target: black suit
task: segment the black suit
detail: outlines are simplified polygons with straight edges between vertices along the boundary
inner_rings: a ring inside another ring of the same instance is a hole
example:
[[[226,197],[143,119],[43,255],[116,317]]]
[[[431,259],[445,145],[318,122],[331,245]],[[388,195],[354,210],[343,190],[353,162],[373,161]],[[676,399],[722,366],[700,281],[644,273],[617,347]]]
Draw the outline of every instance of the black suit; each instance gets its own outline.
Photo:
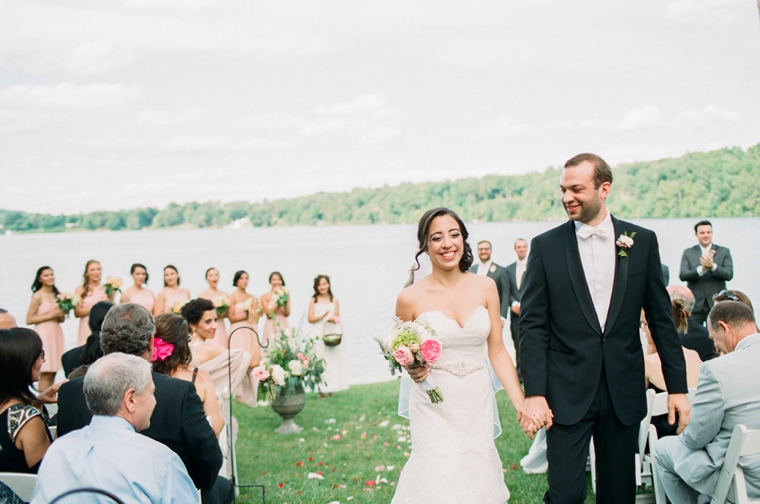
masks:
[[[81,361],[80,361],[84,346],[80,346],[71,349],[67,351],[63,354],[61,358],[63,370],[66,377],[73,371],[81,365]]]
[[[695,351],[699,353],[701,361],[705,362],[717,356],[718,355],[713,341],[710,337],[707,329],[689,316],[688,321],[688,332],[680,334],[681,342],[682,346]]]
[[[532,243],[522,295],[519,327],[522,368],[526,396],[545,396],[554,416],[555,425],[547,432],[549,468],[547,502],[583,502],[586,491],[585,467],[589,438],[594,435],[597,458],[597,502],[633,503],[635,496],[634,459],[638,426],[646,411],[643,352],[639,335],[640,311],[645,310],[652,336],[660,354],[665,379],[670,393],[686,393],[688,389],[683,354],[672,316],[669,297],[664,285],[656,235],[651,231],[613,218],[615,238],[625,232],[636,233],[634,244],[627,252],[627,257],[615,256],[616,263],[612,293],[604,331],[602,331],[586,281],[578,247],[574,222],[570,221],[535,238]]]
[[[140,433],[165,445],[175,452],[182,460],[196,486],[201,489],[203,502],[225,502],[226,498],[220,498],[220,494],[229,493],[229,482],[217,481],[223,458],[217,439],[206,417],[201,401],[192,382],[172,378],[154,371],[152,375],[155,386],[156,406],[151,417],[150,427]],[[90,423],[92,416],[88,410],[83,391],[84,378],[77,378],[62,385],[59,391],[57,436],[62,436],[69,432],[82,428]]]
[[[518,263],[514,262],[506,267],[505,270],[508,288],[509,296],[507,307],[510,319],[510,329],[516,355],[516,368],[519,376],[521,372],[520,366],[519,337],[519,316],[512,312],[511,307],[514,302],[520,303],[521,298],[522,288],[524,285],[524,272],[519,289],[517,285],[517,267]]]
[[[713,261],[716,266],[715,270],[710,270],[700,275],[696,269],[701,266],[700,259],[702,252],[700,245],[696,245],[684,251],[682,257],[679,277],[681,281],[686,281],[695,298],[695,304],[691,316],[701,325],[706,319],[709,312],[714,305],[713,296],[726,288],[726,282],[733,278],[733,264],[730,249],[712,244],[711,249],[715,251]]]
[[[506,318],[509,311],[509,290],[505,273],[505,268],[492,262],[487,273],[487,276],[495,281],[500,301],[500,310],[502,318]],[[478,272],[479,263],[472,265],[469,271],[477,274]]]

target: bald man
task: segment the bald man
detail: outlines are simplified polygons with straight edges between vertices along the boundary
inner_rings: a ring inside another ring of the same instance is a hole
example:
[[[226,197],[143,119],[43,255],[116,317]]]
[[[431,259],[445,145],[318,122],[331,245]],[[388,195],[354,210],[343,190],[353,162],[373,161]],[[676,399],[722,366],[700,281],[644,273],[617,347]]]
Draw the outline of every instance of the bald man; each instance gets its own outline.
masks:
[[[704,362],[713,358],[718,355],[713,341],[711,340],[707,329],[692,318],[691,314],[695,304],[695,298],[690,289],[682,285],[672,285],[667,288],[671,301],[678,299],[683,301],[685,310],[688,316],[688,328],[686,332],[679,331],[682,346],[698,352],[700,359]]]
[[[18,327],[15,319],[7,310],[0,308],[0,329],[5,329]]]

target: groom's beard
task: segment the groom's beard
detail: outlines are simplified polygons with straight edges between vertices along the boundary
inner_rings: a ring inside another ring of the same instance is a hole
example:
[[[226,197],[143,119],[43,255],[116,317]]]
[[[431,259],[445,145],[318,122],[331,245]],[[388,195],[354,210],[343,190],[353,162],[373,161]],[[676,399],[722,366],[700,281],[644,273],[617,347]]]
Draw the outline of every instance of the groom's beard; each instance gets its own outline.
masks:
[[[580,206],[580,212],[575,215],[570,214],[567,210],[567,204],[563,201],[563,205],[570,220],[579,221],[585,223],[592,221],[598,216],[602,208],[603,203],[598,191],[596,191],[593,198],[587,202],[575,201],[574,203]]]

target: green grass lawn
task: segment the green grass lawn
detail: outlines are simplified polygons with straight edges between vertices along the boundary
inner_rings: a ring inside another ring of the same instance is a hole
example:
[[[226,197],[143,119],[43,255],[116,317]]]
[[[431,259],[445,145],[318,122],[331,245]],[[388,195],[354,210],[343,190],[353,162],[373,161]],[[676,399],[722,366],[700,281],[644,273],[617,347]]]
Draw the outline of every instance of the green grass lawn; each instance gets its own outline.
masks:
[[[289,503],[328,504],[390,503],[395,489],[395,484],[411,450],[408,421],[396,415],[398,381],[354,386],[350,390],[319,400],[316,394],[308,394],[305,408],[295,419],[304,429],[300,434],[280,435],[272,431],[281,424],[279,416],[269,407],[252,408],[238,404],[233,407],[240,426],[237,444],[237,462],[241,483],[258,483],[266,486],[266,502],[274,504]],[[506,483],[512,495],[510,503],[539,503],[546,488],[546,475],[525,475],[519,467],[519,460],[527,453],[530,443],[515,420],[515,412],[503,391],[497,395],[503,431],[496,444],[502,460]],[[238,502],[248,503],[261,502],[261,492],[242,490]],[[596,502],[589,488],[587,503]],[[320,474],[324,479],[309,478],[309,473]]]

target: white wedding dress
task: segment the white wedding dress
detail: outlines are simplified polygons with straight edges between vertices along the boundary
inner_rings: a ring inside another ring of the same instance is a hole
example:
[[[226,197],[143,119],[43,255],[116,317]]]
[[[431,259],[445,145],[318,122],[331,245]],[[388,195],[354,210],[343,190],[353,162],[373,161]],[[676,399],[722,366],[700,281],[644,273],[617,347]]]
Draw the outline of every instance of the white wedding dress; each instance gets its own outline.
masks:
[[[422,504],[426,503],[447,504],[505,504],[509,498],[509,492],[505,484],[501,461],[494,442],[494,400],[492,384],[487,366],[486,342],[491,326],[487,309],[479,307],[463,327],[439,311],[424,312],[416,320],[427,323],[436,333],[442,345],[441,358],[432,367],[431,373],[444,398],[441,404],[433,404],[420,385],[413,384],[410,391],[409,405],[412,445],[411,456],[402,471],[392,504]]]

